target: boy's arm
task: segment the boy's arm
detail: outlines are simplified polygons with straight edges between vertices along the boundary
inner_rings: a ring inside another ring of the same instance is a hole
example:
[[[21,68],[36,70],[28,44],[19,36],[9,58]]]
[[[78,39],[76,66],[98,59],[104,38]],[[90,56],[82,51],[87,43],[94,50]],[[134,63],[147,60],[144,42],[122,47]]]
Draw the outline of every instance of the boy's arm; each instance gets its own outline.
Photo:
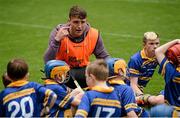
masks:
[[[144,94],[142,92],[138,87],[138,77],[130,77],[130,86],[131,86],[133,90],[137,97],[138,96]]]
[[[46,89],[45,93],[45,97],[43,102],[45,102],[43,104],[44,108],[42,109],[41,116],[43,116],[49,113],[50,109],[53,107],[55,102],[57,98],[57,96],[54,92],[49,89]],[[44,87],[41,87],[41,89],[44,89]]]
[[[168,49],[168,48],[177,43],[180,43],[180,39],[176,39],[174,40],[169,42],[159,47],[155,50],[156,57],[159,63],[161,63],[165,56],[165,54]]]
[[[137,118],[138,117],[134,111],[131,111],[127,113],[127,117],[131,117],[135,118],[136,117]]]

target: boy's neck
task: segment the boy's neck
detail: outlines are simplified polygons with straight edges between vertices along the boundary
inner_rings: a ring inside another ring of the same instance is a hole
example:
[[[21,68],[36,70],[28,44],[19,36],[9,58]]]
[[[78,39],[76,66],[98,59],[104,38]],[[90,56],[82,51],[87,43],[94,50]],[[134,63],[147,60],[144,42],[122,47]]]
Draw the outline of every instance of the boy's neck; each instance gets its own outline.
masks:
[[[108,87],[106,83],[106,81],[100,81],[96,82],[95,86],[100,86],[104,88]]]

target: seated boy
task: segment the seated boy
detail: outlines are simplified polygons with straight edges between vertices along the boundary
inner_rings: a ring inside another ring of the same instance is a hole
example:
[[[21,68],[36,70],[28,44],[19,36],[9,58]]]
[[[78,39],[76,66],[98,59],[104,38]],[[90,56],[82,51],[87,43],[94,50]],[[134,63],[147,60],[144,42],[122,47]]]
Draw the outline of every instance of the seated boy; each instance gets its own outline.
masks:
[[[168,49],[172,46],[176,44],[179,44],[180,44],[180,39],[176,39],[176,40],[171,41],[161,46],[155,50],[155,53],[158,61],[160,65],[160,68],[159,73],[163,75],[164,76],[165,84],[165,88],[164,93],[165,103],[169,104],[167,105],[172,105],[176,109],[173,113],[173,116],[171,117],[180,117],[180,112],[179,112],[179,116],[175,116],[178,114],[177,112],[180,111],[180,47],[179,45],[178,46],[176,50],[179,51],[179,53],[176,54],[176,61],[172,60],[170,60],[166,57],[166,53]]]
[[[124,83],[124,80],[129,78],[126,77],[127,65],[124,59],[118,58],[110,58],[105,61],[107,62],[109,69],[109,77],[108,84],[114,87],[118,92],[120,96],[120,99],[122,107],[122,116],[120,117],[126,116],[130,117],[134,117],[135,115],[134,116],[135,112],[138,116],[143,117],[147,117],[150,115],[143,109],[137,106],[135,99],[135,96],[133,91],[132,88]]]
[[[117,91],[115,91],[113,87],[109,87],[106,82],[107,82],[108,74],[109,73],[108,70],[106,62],[103,60],[95,60],[97,61],[92,62],[87,66],[86,71],[86,82],[90,90],[85,92],[82,99],[77,111],[75,115],[75,117],[120,117],[121,115],[121,105],[120,98],[117,93]]]
[[[73,115],[72,111],[71,110],[71,106],[74,107],[75,107],[78,105],[79,105],[81,98],[83,94],[83,92],[77,88],[78,89],[73,90],[73,91],[64,84],[67,82],[67,74],[70,69],[70,68],[64,61],[56,60],[51,60],[47,62],[44,69],[46,77],[44,81],[45,82],[45,86],[53,91],[57,94],[57,99],[54,106],[51,110],[50,117],[72,117]]]
[[[1,107],[0,113],[0,117],[38,117],[46,115],[51,107],[53,106],[55,101],[57,97],[55,93],[39,84],[34,82],[29,82],[28,79],[29,79],[28,66],[26,62],[24,60],[20,59],[13,59],[8,63],[7,68],[7,75],[10,80],[11,78],[11,83],[7,85],[7,86],[0,94],[0,109]]]

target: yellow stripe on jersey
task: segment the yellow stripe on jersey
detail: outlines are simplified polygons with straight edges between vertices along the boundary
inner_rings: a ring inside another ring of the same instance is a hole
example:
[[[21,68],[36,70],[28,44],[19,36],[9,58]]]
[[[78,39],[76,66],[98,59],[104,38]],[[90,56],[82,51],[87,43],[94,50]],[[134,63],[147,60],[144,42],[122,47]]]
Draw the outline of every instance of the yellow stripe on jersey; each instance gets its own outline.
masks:
[[[51,84],[59,84],[53,80],[49,79],[45,79],[47,80],[44,80],[44,82],[46,85]]]
[[[151,79],[151,77],[139,77],[140,80],[144,80],[147,81]]]
[[[177,67],[176,69],[179,73],[180,71],[180,67]]]
[[[87,117],[88,113],[84,110],[77,110],[76,115],[75,113],[76,116],[81,115],[79,116]]]
[[[125,85],[125,82],[122,80],[111,79],[107,81],[110,83],[108,84],[114,84]]]
[[[70,94],[67,94],[64,99],[60,102],[59,106],[62,108],[64,107],[67,102],[68,102],[71,97],[70,98]]]
[[[133,74],[139,74],[139,71],[131,68],[129,68],[129,72]]]
[[[173,79],[173,82],[178,83],[180,84],[180,78],[175,77],[177,78]]]
[[[92,105],[98,105],[111,106],[121,108],[120,102],[117,100],[111,100],[99,98],[95,98],[91,104]]]
[[[167,59],[163,66],[161,74],[163,77],[165,73],[165,69],[166,65],[169,61]]]
[[[50,95],[52,92],[49,88],[47,91],[46,89],[44,101],[43,105],[46,106],[48,102]]]
[[[3,98],[3,100],[4,104],[9,101],[13,99],[14,99],[24,96],[28,95],[32,93],[36,93],[35,92],[34,88],[28,88],[30,89],[25,89],[20,91],[9,94]]]
[[[125,108],[126,110],[130,108],[137,108],[137,104],[133,103],[132,103],[125,105]]]

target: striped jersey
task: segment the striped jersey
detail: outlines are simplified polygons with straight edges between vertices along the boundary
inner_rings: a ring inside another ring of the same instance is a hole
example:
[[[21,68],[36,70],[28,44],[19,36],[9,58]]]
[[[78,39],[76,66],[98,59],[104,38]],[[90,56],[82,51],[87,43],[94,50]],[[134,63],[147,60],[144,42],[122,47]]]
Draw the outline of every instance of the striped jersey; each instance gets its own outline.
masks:
[[[172,63],[167,60],[167,58],[164,58],[160,65],[159,73],[163,75],[164,76],[165,84],[165,92],[164,90],[165,101],[169,104],[175,106],[180,110],[180,67],[176,68]]]
[[[57,94],[57,99],[53,108],[51,109],[50,114],[49,116],[52,117],[72,117],[72,113],[70,107],[71,109],[71,103],[73,100],[75,98],[70,96],[71,89],[69,88],[64,84],[59,84],[56,82],[52,80],[48,79],[46,80],[45,81],[45,87],[52,90],[53,91]]]
[[[0,116],[7,117],[39,117],[41,113],[41,111],[46,105],[50,105],[52,98],[57,95],[56,94],[50,90],[46,88],[40,84],[33,82],[29,82],[25,80],[21,80],[10,83],[0,94],[0,108],[1,108],[0,112]]]
[[[117,93],[114,89],[113,87],[105,88],[103,88],[99,86],[92,87],[90,91],[86,91],[81,100],[81,102],[76,113],[75,117],[117,117],[121,116],[121,103],[119,99],[119,97]]]
[[[138,84],[139,88],[143,88],[141,89],[142,91],[144,86],[145,87],[153,75],[154,72],[158,64],[157,60],[155,59],[157,58],[150,58],[146,56],[144,49],[140,51],[133,55],[130,59],[128,63],[129,75],[131,77],[138,77]]]

